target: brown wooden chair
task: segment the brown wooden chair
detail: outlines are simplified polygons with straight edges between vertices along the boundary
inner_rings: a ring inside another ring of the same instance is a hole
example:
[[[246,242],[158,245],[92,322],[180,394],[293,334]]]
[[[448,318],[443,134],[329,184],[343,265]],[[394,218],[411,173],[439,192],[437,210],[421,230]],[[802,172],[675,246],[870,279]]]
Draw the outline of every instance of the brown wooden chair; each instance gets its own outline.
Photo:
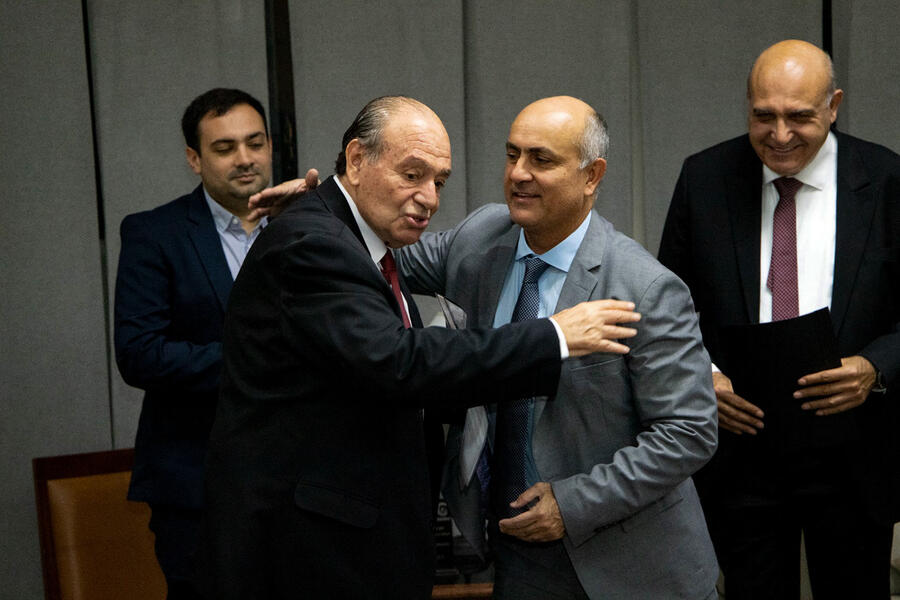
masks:
[[[433,586],[432,599],[457,600],[488,600],[492,597],[493,583],[472,583],[468,584],[442,584]]]
[[[32,459],[45,593],[46,600],[163,600],[166,594],[166,584],[155,558],[153,536],[148,527],[150,512],[146,504],[127,501],[126,497],[133,460],[133,448],[109,451]]]

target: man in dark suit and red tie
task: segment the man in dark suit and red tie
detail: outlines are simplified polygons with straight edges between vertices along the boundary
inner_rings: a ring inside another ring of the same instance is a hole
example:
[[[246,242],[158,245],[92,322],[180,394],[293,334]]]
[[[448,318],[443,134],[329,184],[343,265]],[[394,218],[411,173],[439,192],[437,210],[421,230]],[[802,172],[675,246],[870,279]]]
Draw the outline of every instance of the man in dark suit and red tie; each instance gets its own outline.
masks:
[[[232,291],[225,324],[223,385],[207,463],[207,537],[202,549],[203,577],[208,598],[430,598],[434,569],[431,505],[421,408],[475,405],[487,397],[507,400],[555,392],[563,358],[600,351],[623,354],[628,348],[613,340],[633,336],[636,330],[618,325],[639,320],[633,303],[613,300],[584,303],[546,318],[523,321],[495,329],[422,328],[418,311],[394,264],[393,249],[416,242],[439,205],[440,191],[451,172],[450,141],[440,120],[426,105],[407,97],[378,97],[365,106],[345,133],[334,175],[274,219],[253,246]]]
[[[748,80],[748,133],[687,158],[677,184],[662,237],[659,259],[689,285],[698,311],[704,340],[714,363],[723,369],[713,373],[722,431],[718,453],[697,479],[729,598],[795,598],[799,596],[799,548],[802,529],[815,598],[887,598],[892,523],[900,518],[897,458],[897,390],[900,385],[900,157],[889,149],[831,130],[844,94],[835,84],[831,59],[815,45],[791,39],[769,47],[757,58]],[[725,354],[726,326],[786,320],[828,306],[842,365],[798,377],[794,393],[770,400],[766,413],[736,390],[725,365],[736,358]],[[796,403],[803,432],[778,421],[787,403]]]

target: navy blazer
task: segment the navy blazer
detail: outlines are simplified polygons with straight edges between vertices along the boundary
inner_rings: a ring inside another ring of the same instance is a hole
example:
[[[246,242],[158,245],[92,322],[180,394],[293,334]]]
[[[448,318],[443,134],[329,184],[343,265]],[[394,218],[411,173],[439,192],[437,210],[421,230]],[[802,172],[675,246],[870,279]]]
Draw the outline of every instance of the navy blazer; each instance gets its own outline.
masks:
[[[222,361],[221,339],[225,308],[232,285],[232,277],[201,185],[189,194],[154,209],[126,216],[121,225],[121,247],[115,293],[115,345],[117,365],[126,383],[145,390],[135,446],[135,461],[128,499],[195,509],[202,506],[202,473],[208,439],[215,412]]]
[[[833,433],[854,441],[849,445],[859,467],[851,476],[857,477],[871,515],[890,524],[900,519],[900,471],[896,464],[897,451],[898,403],[900,399],[900,157],[887,148],[838,132],[836,239],[831,314],[841,356],[863,355],[885,376],[889,394],[871,394],[864,404],[848,412],[821,418],[823,427],[841,425]],[[760,267],[759,263],[762,165],[745,134],[687,158],[677,183],[665,225],[658,258],[689,285],[698,311],[704,340],[714,363],[723,364],[718,337],[721,326],[758,322]],[[720,453],[738,437],[724,430],[720,437]]]

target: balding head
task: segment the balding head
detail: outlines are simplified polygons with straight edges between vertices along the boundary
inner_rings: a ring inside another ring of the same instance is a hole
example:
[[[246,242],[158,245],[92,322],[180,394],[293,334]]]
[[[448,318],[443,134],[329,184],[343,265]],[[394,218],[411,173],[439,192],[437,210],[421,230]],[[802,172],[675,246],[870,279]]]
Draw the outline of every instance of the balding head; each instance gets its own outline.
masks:
[[[539,100],[525,107],[514,120],[508,138],[504,188],[512,219],[525,229],[526,239],[533,250],[540,253],[550,249],[568,236],[581,224],[593,205],[594,195],[605,172],[608,141],[605,123],[598,113],[583,101],[566,95]]]
[[[835,89],[832,61],[826,53],[810,43],[799,40],[785,40],[768,48],[756,59],[748,79],[749,129],[750,141],[762,161],[775,172],[785,176],[795,175],[805,167],[816,155],[827,137],[830,126],[835,120],[843,91]]]

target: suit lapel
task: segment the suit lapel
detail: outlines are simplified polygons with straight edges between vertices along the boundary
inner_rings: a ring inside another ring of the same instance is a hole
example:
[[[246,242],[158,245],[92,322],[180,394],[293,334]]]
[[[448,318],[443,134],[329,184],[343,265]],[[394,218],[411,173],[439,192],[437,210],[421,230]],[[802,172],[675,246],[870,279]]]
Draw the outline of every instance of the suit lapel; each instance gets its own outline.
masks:
[[[201,185],[196,188],[192,194],[188,206],[189,236],[218,299],[221,309],[225,310],[233,281],[211,213],[205,199]]]
[[[837,171],[836,226],[834,269],[831,310],[834,329],[838,333],[844,320],[871,226],[876,202],[864,164],[849,139],[837,132],[838,146]]]
[[[558,312],[590,299],[598,283],[597,271],[601,266],[603,254],[609,237],[608,230],[612,227],[593,210],[590,223],[584,238],[573,259],[561,290],[554,312]],[[539,423],[546,404],[546,398],[542,397],[535,400],[534,409],[534,416],[535,428]]]
[[[499,237],[483,256],[483,268],[476,268],[475,274],[477,278],[475,306],[469,313],[469,318],[474,318],[474,322],[469,327],[489,328],[493,326],[494,319],[501,292],[511,263],[514,258],[520,230],[519,226],[513,226]]]
[[[734,172],[723,175],[725,192],[722,201],[728,202],[728,211],[732,232],[733,247],[738,267],[741,291],[747,312],[746,317],[749,323],[757,323],[759,319],[760,243],[759,229],[761,220],[762,167],[761,163],[748,141],[745,150],[745,156],[738,161]]]
[[[360,244],[360,250],[365,253],[368,263],[372,264],[373,272],[377,273],[377,278],[383,286],[383,291],[388,298],[397,313],[400,317],[400,309],[391,289],[377,265],[371,260],[371,256],[365,244],[363,237],[345,197],[331,176],[317,188],[318,193],[329,210],[350,229]],[[406,300],[411,326],[416,327],[422,327],[423,323],[417,307],[401,273],[398,270],[398,278],[401,290]]]

